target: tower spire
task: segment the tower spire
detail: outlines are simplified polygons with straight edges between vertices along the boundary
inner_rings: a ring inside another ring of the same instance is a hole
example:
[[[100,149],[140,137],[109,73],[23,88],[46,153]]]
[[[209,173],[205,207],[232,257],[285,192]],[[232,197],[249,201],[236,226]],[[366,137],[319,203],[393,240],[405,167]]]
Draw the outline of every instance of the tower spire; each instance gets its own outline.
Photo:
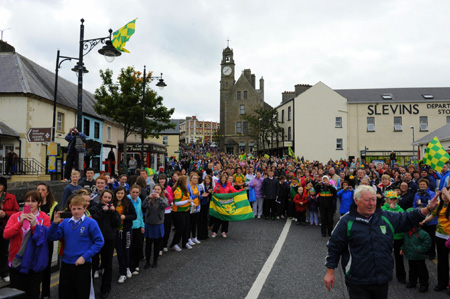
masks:
[[[228,36],[227,43],[227,47],[229,47],[229,42],[230,40]]]

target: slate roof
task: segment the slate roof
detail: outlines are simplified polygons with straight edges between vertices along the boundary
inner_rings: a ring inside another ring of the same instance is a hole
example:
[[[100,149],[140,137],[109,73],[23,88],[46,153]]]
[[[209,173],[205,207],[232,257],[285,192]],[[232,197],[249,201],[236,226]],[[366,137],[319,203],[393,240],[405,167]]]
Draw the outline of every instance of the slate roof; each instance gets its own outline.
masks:
[[[19,133],[17,132],[13,129],[8,126],[4,123],[0,121],[0,136],[8,136],[15,137],[19,138]]]
[[[412,144],[416,145],[420,145],[429,143],[434,137],[437,137],[441,142],[450,140],[450,122],[442,127],[434,131],[419,139]]]
[[[349,104],[355,103],[379,103],[406,102],[404,103],[418,102],[422,103],[427,101],[432,102],[450,102],[450,87],[425,87],[421,88],[391,88],[369,89],[335,89],[333,90],[347,99]],[[386,94],[392,95],[392,100],[386,100],[381,97]],[[432,95],[433,99],[427,99],[422,95]]]
[[[170,122],[175,124],[176,125],[174,129],[167,129],[161,132],[160,131],[160,135],[179,135],[180,133],[180,123],[184,121],[184,119],[171,119]]]
[[[15,52],[4,52],[0,54],[0,86],[0,94],[22,94],[26,96],[34,95],[47,100],[53,101],[55,73],[46,69],[29,59]],[[64,106],[77,110],[77,85],[59,76],[58,87],[57,103]],[[83,113],[101,119],[105,118],[96,113],[93,107],[95,100],[93,94],[83,89]]]

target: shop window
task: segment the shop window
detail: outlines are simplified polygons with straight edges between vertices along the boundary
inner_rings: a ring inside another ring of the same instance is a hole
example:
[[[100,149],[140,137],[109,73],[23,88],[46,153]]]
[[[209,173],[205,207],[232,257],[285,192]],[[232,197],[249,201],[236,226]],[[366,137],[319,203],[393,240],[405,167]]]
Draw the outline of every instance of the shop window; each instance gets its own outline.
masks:
[[[375,132],[375,117],[367,117],[367,131],[370,132]]]
[[[240,113],[241,115],[245,114],[245,105],[240,105]]]
[[[402,130],[402,117],[394,117],[394,131],[397,132],[401,132]]]
[[[428,131],[428,117],[426,116],[420,116],[420,130],[421,132],[425,132]]]
[[[337,128],[342,128],[342,117],[336,117],[335,126]]]
[[[56,130],[59,131],[64,131],[64,125],[63,127],[64,121],[64,113],[58,112],[57,115]]]
[[[236,134],[242,134],[242,123],[240,122],[236,122]]]
[[[343,139],[341,138],[337,138],[336,141],[336,150],[343,150]]]

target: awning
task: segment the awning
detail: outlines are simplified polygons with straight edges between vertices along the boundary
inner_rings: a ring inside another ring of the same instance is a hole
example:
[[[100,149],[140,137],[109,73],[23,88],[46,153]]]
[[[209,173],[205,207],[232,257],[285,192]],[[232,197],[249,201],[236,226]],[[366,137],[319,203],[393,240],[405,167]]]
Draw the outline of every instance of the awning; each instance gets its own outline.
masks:
[[[0,123],[0,136],[9,136],[19,138],[19,134],[13,129],[6,125],[5,123],[1,122]]]

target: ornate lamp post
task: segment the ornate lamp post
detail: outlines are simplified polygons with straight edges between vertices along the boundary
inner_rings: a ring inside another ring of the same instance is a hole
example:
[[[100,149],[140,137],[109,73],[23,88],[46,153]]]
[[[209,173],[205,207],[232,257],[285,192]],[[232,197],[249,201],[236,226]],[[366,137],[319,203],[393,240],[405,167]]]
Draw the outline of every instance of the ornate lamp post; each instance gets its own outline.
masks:
[[[142,108],[142,117],[141,138],[141,169],[145,169],[144,156],[145,151],[144,148],[144,142],[145,120],[145,100],[144,102],[145,97],[146,81],[148,79],[150,83],[155,79],[159,79],[158,83],[155,85],[158,86],[162,91],[167,85],[162,78],[163,74],[162,72],[160,76],[151,76],[147,78],[146,75],[146,66],[144,66],[143,79],[143,85],[142,102],[141,100]]]

